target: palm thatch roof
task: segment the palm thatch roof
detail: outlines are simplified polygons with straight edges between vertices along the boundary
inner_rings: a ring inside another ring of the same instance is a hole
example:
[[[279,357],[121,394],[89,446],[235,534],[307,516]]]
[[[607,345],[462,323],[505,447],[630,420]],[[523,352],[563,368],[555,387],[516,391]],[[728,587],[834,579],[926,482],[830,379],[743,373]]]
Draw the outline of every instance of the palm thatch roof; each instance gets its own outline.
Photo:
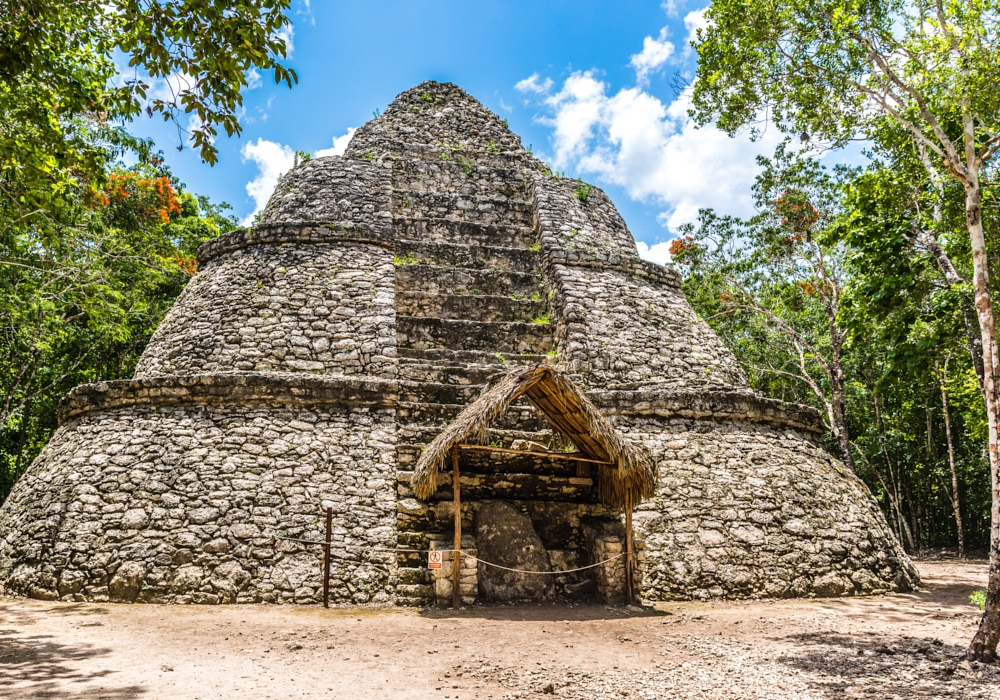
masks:
[[[622,436],[597,409],[574,383],[553,367],[539,365],[517,367],[503,374],[489,384],[478,399],[471,404],[426,447],[419,458],[411,483],[418,498],[427,499],[436,491],[438,474],[453,448],[470,439],[485,443],[489,425],[506,411],[515,401],[523,396],[561,433],[573,443],[583,456],[598,461],[598,495],[604,503],[620,511],[654,495],[656,480],[655,463],[645,447]]]

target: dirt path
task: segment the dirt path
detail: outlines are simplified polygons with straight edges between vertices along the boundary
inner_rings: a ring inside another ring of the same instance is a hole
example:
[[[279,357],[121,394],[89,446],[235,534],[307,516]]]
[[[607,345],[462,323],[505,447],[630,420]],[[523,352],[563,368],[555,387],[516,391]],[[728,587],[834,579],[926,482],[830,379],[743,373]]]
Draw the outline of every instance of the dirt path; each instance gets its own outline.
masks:
[[[960,657],[975,628],[978,614],[967,602],[971,590],[985,587],[985,562],[918,561],[926,587],[921,593],[886,597],[738,603],[686,603],[658,605],[656,610],[636,613],[599,606],[542,605],[483,608],[462,611],[344,610],[265,606],[176,607],[48,603],[0,598],[0,698],[278,699],[313,698],[542,698],[549,694],[565,698],[796,698],[963,698],[1000,698],[1000,668],[960,662]]]

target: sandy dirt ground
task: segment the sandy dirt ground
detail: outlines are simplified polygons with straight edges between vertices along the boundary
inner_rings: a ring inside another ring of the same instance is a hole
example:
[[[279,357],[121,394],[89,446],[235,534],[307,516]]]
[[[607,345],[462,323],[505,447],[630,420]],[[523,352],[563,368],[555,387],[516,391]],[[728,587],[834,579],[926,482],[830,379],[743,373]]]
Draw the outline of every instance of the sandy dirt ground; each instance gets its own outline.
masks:
[[[281,606],[183,606],[66,604],[0,598],[0,698],[120,699],[186,699],[408,698],[639,698],[814,699],[841,698],[1000,698],[1000,668],[962,662],[964,649],[975,630],[979,614],[967,601],[971,590],[986,587],[986,563],[981,561],[919,560],[925,589],[913,594],[869,598],[661,604],[643,610],[560,604],[472,608],[460,611],[368,610]]]

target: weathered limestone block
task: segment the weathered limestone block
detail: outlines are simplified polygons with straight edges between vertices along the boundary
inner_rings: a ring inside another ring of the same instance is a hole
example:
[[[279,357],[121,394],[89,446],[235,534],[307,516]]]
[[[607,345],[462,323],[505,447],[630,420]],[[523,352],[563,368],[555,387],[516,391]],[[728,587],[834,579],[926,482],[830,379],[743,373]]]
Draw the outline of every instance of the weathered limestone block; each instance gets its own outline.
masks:
[[[511,504],[503,501],[495,501],[482,506],[475,515],[475,538],[480,559],[508,568],[521,571],[511,571],[484,564],[479,574],[480,593],[484,599],[496,601],[531,599],[551,595],[553,588],[552,576],[521,572],[549,572],[551,569],[547,551],[534,529],[530,520]]]

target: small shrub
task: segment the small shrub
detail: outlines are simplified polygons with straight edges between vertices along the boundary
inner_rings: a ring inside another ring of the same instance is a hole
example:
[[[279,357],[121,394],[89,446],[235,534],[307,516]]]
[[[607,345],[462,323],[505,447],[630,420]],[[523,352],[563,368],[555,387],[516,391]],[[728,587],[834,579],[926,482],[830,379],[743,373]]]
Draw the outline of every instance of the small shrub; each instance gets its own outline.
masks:
[[[496,141],[491,140],[487,147],[487,152],[494,153],[499,153],[499,148]]]
[[[547,310],[545,313],[533,319],[532,319],[531,323],[537,325],[545,325],[550,324],[551,320],[550,314]]]
[[[592,188],[591,186],[584,183],[578,179],[574,195],[578,200],[585,203],[588,201]]]
[[[502,126],[506,129],[508,129],[508,120],[505,118],[501,120],[501,122]]]
[[[505,365],[506,361],[503,353],[499,352],[494,352],[494,361],[496,364]]]
[[[394,255],[393,260],[394,265],[398,266],[414,264],[418,262],[411,252],[408,252],[404,255]]]
[[[986,603],[986,592],[981,590],[975,590],[969,597],[970,603],[975,606],[981,611],[985,611]]]
[[[470,177],[474,175],[476,171],[474,160],[461,156],[458,159],[458,160],[466,174],[466,175]]]
[[[539,251],[540,249],[540,243],[536,241],[536,242],[533,243],[529,245],[529,250],[535,251]]]
[[[557,351],[555,348],[551,349],[546,353],[547,357],[552,358],[556,358],[557,356]]]
[[[529,301],[533,301],[537,302],[542,300],[542,297],[540,292],[536,291],[529,297],[528,298]]]
[[[426,102],[430,102],[432,101],[432,97],[427,93],[422,93],[420,96],[420,100]]]

